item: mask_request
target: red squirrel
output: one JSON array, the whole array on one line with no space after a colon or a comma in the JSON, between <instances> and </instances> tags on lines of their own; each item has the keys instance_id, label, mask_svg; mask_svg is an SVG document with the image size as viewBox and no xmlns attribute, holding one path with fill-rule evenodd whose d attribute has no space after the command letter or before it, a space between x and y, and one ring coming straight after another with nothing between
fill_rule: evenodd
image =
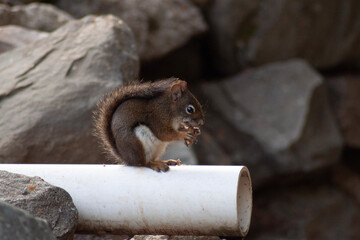
<instances>
[{"instance_id":1,"label":"red squirrel","mask_svg":"<svg viewBox=\"0 0 360 240\"><path fill-rule=\"evenodd\" d=\"M181 160L174 160L158 161L169 142L181 140L188 146L192 144L200 133L199 127L204 124L204 116L202 108L199 102L189 90L185 81L175 78L171 78L153 82L148 82L132 85L122 87L109 94L102 100L98 103L98 109L95 113L95 133L108 156L117 163L133 166L145 166L159 172L161 171L165 172L169 170L169 165L179 165Z\"/></svg>"}]
</instances>

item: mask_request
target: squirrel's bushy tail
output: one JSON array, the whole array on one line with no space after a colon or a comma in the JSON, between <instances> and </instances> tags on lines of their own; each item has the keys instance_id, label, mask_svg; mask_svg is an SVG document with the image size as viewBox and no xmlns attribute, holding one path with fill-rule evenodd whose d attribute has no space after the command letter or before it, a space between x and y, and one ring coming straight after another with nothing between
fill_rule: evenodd
<instances>
[{"instance_id":1,"label":"squirrel's bushy tail","mask_svg":"<svg viewBox=\"0 0 360 240\"><path fill-rule=\"evenodd\" d=\"M125 162L121 160L120 154L119 154L111 128L112 117L117 108L125 101L134 98L150 99L164 93L168 89L169 89L174 82L179 79L174 78L170 78L170 79L158 81L153 83L146 83L131 85L119 88L112 92L104 96L99 102L97 108L94 112L95 125L94 134L99 140L103 150L107 155L110 161L116 163L120 163L124 164Z\"/></svg>"}]
</instances>

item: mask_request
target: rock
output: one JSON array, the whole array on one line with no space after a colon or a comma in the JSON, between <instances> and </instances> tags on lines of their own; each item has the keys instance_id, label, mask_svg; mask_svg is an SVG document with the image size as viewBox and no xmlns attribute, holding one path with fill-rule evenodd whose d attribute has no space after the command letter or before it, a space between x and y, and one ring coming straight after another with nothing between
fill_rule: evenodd
<instances>
[{"instance_id":1,"label":"rock","mask_svg":"<svg viewBox=\"0 0 360 240\"><path fill-rule=\"evenodd\" d=\"M0 0L0 3L12 5L25 4L27 4L33 2L33 0Z\"/></svg>"},{"instance_id":2,"label":"rock","mask_svg":"<svg viewBox=\"0 0 360 240\"><path fill-rule=\"evenodd\" d=\"M252 240L298 240L302 239L313 240L324 239L331 240L344 239L342 240L360 239L360 234L358 226L360 225L360 209L358 204L350 198L334 188L325 184L317 184L313 183L309 185L293 186L281 189L274 189L258 195L255 199L252 221L252 227L248 235L247 239Z\"/></svg>"},{"instance_id":3,"label":"rock","mask_svg":"<svg viewBox=\"0 0 360 240\"><path fill-rule=\"evenodd\" d=\"M305 172L331 165L339 159L342 146L342 140L334 119L329 108L325 87L321 76L314 71L306 62L299 60L292 61L283 62L266 65L253 70L250 70L218 83L210 83L203 86L202 91L209 101L209 106L206 123L204 129L206 133L201 135L198 144L194 147L201 164L216 164L229 163L249 166L255 186L256 185L279 175ZM214 152L218 159L211 160Z\"/></svg>"},{"instance_id":4,"label":"rock","mask_svg":"<svg viewBox=\"0 0 360 240\"><path fill-rule=\"evenodd\" d=\"M220 240L220 238L216 236L171 236L170 235L169 240Z\"/></svg>"},{"instance_id":5,"label":"rock","mask_svg":"<svg viewBox=\"0 0 360 240\"><path fill-rule=\"evenodd\" d=\"M169 236L167 235L136 235L130 240L168 240L169 238Z\"/></svg>"},{"instance_id":6,"label":"rock","mask_svg":"<svg viewBox=\"0 0 360 240\"><path fill-rule=\"evenodd\" d=\"M0 53L14 49L14 48L24 46L38 40L48 36L48 33L34 30L31 30L17 26L2 26L4 27L0 27Z\"/></svg>"},{"instance_id":7,"label":"rock","mask_svg":"<svg viewBox=\"0 0 360 240\"><path fill-rule=\"evenodd\" d=\"M34 3L27 5L22 5L11 7L0 3L0 25L17 25L31 29L50 32L56 29L67 22L73 19L70 15L65 12L58 9L52 5L48 4L38 3Z\"/></svg>"},{"instance_id":8,"label":"rock","mask_svg":"<svg viewBox=\"0 0 360 240\"><path fill-rule=\"evenodd\" d=\"M139 0L128 0L114 1L110 0L94 1L90 1L85 0L81 1L59 0L57 4L59 7L67 11L77 17L81 17L88 14L114 14L124 20L130 27L134 33L141 60L149 60L161 57L173 50L183 45L192 37L206 30L206 25L198 8L193 5L190 0L173 0L169 1L155 0L149 0L145 1Z\"/></svg>"},{"instance_id":9,"label":"rock","mask_svg":"<svg viewBox=\"0 0 360 240\"><path fill-rule=\"evenodd\" d=\"M149 61L141 61L141 79L151 80L155 80L167 78L170 76L175 76L181 79L187 80L191 89L195 85L193 84L204 78L204 76L209 76L211 69L207 68L205 62L208 61L205 54L203 49L204 41L201 35L193 38L183 46L176 49L170 52L165 56L160 58Z\"/></svg>"},{"instance_id":10,"label":"rock","mask_svg":"<svg viewBox=\"0 0 360 240\"><path fill-rule=\"evenodd\" d=\"M210 37L209 39L210 43L210 51L213 57L211 59L212 67L222 74L236 73L244 64L245 52L248 42L253 35L256 28L254 17L255 17L259 7L258 7L260 0L249 1L243 0L215 0L206 8L205 12L208 21Z\"/></svg>"},{"instance_id":11,"label":"rock","mask_svg":"<svg viewBox=\"0 0 360 240\"><path fill-rule=\"evenodd\" d=\"M4 171L0 171L0 201L3 201L27 211L34 216L46 219L57 239L68 240L72 239L74 233L76 228L78 217L78 213L70 195L64 190L58 187L53 186L47 183L38 177L28 177L24 175L11 173Z\"/></svg>"},{"instance_id":12,"label":"rock","mask_svg":"<svg viewBox=\"0 0 360 240\"><path fill-rule=\"evenodd\" d=\"M214 60L213 66L223 73L235 73L242 65L259 65L270 62L290 59L296 57L306 59L309 63L317 68L330 68L341 64L350 63L360 65L358 41L360 36L360 17L355 9L359 9L360 2L355 0L345 1L331 0L319 0L310 2L306 0L296 1L287 1L257 0L253 1L239 0L216 0L206 9L206 14L209 21L209 27L211 31Z\"/></svg>"},{"instance_id":13,"label":"rock","mask_svg":"<svg viewBox=\"0 0 360 240\"><path fill-rule=\"evenodd\" d=\"M177 236L159 235L136 235L130 240L220 240L220 238L215 236Z\"/></svg>"},{"instance_id":14,"label":"rock","mask_svg":"<svg viewBox=\"0 0 360 240\"><path fill-rule=\"evenodd\" d=\"M79 234L75 234L74 236L74 240L129 240L130 238L129 236L125 235L107 235L109 234L103 235L95 235Z\"/></svg>"},{"instance_id":15,"label":"rock","mask_svg":"<svg viewBox=\"0 0 360 240\"><path fill-rule=\"evenodd\" d=\"M129 28L119 19L109 15L100 17L86 17L82 20L72 21L52 33L46 38L37 41L25 47L0 54L0 120L0 162L21 163L101 163L105 160L92 133L93 126L92 117L97 103L104 94L125 82L130 82L137 78L139 64L133 36Z\"/></svg>"},{"instance_id":16,"label":"rock","mask_svg":"<svg viewBox=\"0 0 360 240\"><path fill-rule=\"evenodd\" d=\"M35 239L40 240L54 240L56 239L49 227L48 223L44 220L40 218L36 218L32 216L26 212L20 209L0 201L0 232L2 240L11 240L16 239L27 240L31 240Z\"/></svg>"},{"instance_id":17,"label":"rock","mask_svg":"<svg viewBox=\"0 0 360 240\"><path fill-rule=\"evenodd\" d=\"M360 76L352 75L343 75L345 76L334 77L326 79L327 86L329 91L330 101L336 117L339 123L341 131L345 141L346 145L356 148L360 148L360 107L359 103L360 99L359 97L360 85Z\"/></svg>"},{"instance_id":18,"label":"rock","mask_svg":"<svg viewBox=\"0 0 360 240\"><path fill-rule=\"evenodd\" d=\"M356 172L349 168L343 165L338 165L333 167L331 176L334 183L342 190L351 196L360 204L360 176Z\"/></svg>"}]
</instances>

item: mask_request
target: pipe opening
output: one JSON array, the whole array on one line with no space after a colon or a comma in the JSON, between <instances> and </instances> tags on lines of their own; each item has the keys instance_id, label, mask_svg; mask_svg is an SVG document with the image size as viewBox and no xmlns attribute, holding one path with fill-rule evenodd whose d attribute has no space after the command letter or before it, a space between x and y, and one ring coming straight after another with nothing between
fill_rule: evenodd
<instances>
[{"instance_id":1,"label":"pipe opening","mask_svg":"<svg viewBox=\"0 0 360 240\"><path fill-rule=\"evenodd\" d=\"M242 234L244 236L248 233L250 225L251 220L252 206L252 186L250 178L250 174L247 168L245 167L241 170L238 181L237 198L237 207L238 227L239 227Z\"/></svg>"}]
</instances>

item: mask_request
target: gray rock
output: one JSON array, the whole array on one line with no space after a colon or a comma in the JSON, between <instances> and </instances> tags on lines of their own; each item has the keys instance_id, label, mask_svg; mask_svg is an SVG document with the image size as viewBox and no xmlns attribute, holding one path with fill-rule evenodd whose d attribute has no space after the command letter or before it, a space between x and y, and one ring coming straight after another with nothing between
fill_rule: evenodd
<instances>
[{"instance_id":1,"label":"gray rock","mask_svg":"<svg viewBox=\"0 0 360 240\"><path fill-rule=\"evenodd\" d=\"M332 180L339 188L340 189L345 192L358 202L356 203L360 204L360 174L355 171L343 165L338 165L333 167L331 175L332 179Z\"/></svg>"},{"instance_id":2,"label":"gray rock","mask_svg":"<svg viewBox=\"0 0 360 240\"><path fill-rule=\"evenodd\" d=\"M149 61L142 61L141 66L141 77L148 80L155 80L167 78L170 76L175 76L181 79L186 80L189 84L190 88L192 88L194 83L198 82L206 76L210 76L209 72L212 70L206 65L206 54L204 54L204 40L203 36L198 36L193 38L183 46L180 47L163 57Z\"/></svg>"},{"instance_id":3,"label":"gray rock","mask_svg":"<svg viewBox=\"0 0 360 240\"><path fill-rule=\"evenodd\" d=\"M359 106L360 99L359 95L360 89L360 76L352 75L343 75L345 76L334 77L326 79L327 86L329 91L330 100L332 108L339 123L341 131L345 141L346 145L356 148L360 148L360 104Z\"/></svg>"},{"instance_id":4,"label":"gray rock","mask_svg":"<svg viewBox=\"0 0 360 240\"><path fill-rule=\"evenodd\" d=\"M101 163L104 158L92 133L93 126L92 117L98 100L109 90L119 86L124 82L130 82L137 78L139 64L133 36L127 25L117 18L109 15L100 17L86 17L82 20L72 21L51 34L47 37L25 47L0 54L0 120L0 162L27 163Z\"/></svg>"},{"instance_id":5,"label":"gray rock","mask_svg":"<svg viewBox=\"0 0 360 240\"><path fill-rule=\"evenodd\" d=\"M38 3L32 3L28 5L22 5L11 7L0 3L0 25L17 25L32 29L51 32L67 22L73 19L70 15L65 12L58 9L52 5L48 4Z\"/></svg>"},{"instance_id":6,"label":"gray rock","mask_svg":"<svg viewBox=\"0 0 360 240\"><path fill-rule=\"evenodd\" d=\"M221 239L217 236L183 236L180 235L176 236L171 236L170 235L169 240L219 240Z\"/></svg>"},{"instance_id":7,"label":"gray rock","mask_svg":"<svg viewBox=\"0 0 360 240\"><path fill-rule=\"evenodd\" d=\"M27 211L34 216L46 219L57 239L68 240L72 239L74 233L76 228L78 217L78 213L70 195L64 190L58 187L53 186L47 183L38 177L28 177L24 175L11 173L4 171L0 171L0 201L3 201Z\"/></svg>"},{"instance_id":8,"label":"gray rock","mask_svg":"<svg viewBox=\"0 0 360 240\"><path fill-rule=\"evenodd\" d=\"M103 235L99 235L81 234L75 234L74 236L74 240L129 240L130 238L129 236L125 235L109 235L107 234Z\"/></svg>"},{"instance_id":9,"label":"gray rock","mask_svg":"<svg viewBox=\"0 0 360 240\"><path fill-rule=\"evenodd\" d=\"M250 168L255 185L280 174L290 174L298 172L305 172L333 164L339 159L342 146L342 140L334 119L329 108L325 87L321 76L314 71L308 64L299 60L265 65L254 70L250 70L219 83L211 83L203 86L202 91L210 102L205 129L206 134L199 137L199 148L195 145L200 163L228 163L246 165ZM211 160L214 151L217 159Z\"/></svg>"},{"instance_id":10,"label":"gray rock","mask_svg":"<svg viewBox=\"0 0 360 240\"><path fill-rule=\"evenodd\" d=\"M136 235L130 240L168 240L169 238L169 236L167 235Z\"/></svg>"},{"instance_id":11,"label":"gray rock","mask_svg":"<svg viewBox=\"0 0 360 240\"><path fill-rule=\"evenodd\" d=\"M75 234L74 236L74 240L129 240L130 238L129 236L125 235L107 235L109 234L104 235L100 235L82 234Z\"/></svg>"},{"instance_id":12,"label":"gray rock","mask_svg":"<svg viewBox=\"0 0 360 240\"><path fill-rule=\"evenodd\" d=\"M324 184L318 184L314 183L309 185L293 186L281 189L273 189L262 194L258 194L255 200L252 221L252 227L246 239L253 240L301 240L305 239L310 240L317 240L321 239L334 240L342 239L347 240L360 239L360 233L359 229L360 221L360 209L358 204L340 191L331 186Z\"/></svg>"},{"instance_id":13,"label":"gray rock","mask_svg":"<svg viewBox=\"0 0 360 240\"><path fill-rule=\"evenodd\" d=\"M18 26L4 26L0 27L0 53L14 49L14 48L24 46L29 44L35 41L43 38L48 36L48 33L35 30L31 30Z\"/></svg>"},{"instance_id":14,"label":"gray rock","mask_svg":"<svg viewBox=\"0 0 360 240\"><path fill-rule=\"evenodd\" d=\"M12 240L16 239L27 240L54 240L56 239L50 229L48 224L45 220L38 218L32 216L26 212L20 209L0 201L0 235L2 240Z\"/></svg>"},{"instance_id":15,"label":"gray rock","mask_svg":"<svg viewBox=\"0 0 360 240\"><path fill-rule=\"evenodd\" d=\"M210 41L211 51L214 57L211 60L214 68L223 74L233 73L238 72L239 68L244 65L243 55L249 41L257 27L253 18L255 17L259 7L260 0L247 1L245 0L214 0L206 9L206 13L208 21L210 36Z\"/></svg>"},{"instance_id":16,"label":"gray rock","mask_svg":"<svg viewBox=\"0 0 360 240\"><path fill-rule=\"evenodd\" d=\"M169 1L155 0L149 0L145 1L139 0L127 0L115 1L111 0L93 1L83 0L81 1L61 0L56 4L61 8L67 11L77 17L81 17L88 14L114 14L124 20L130 27L134 33L139 51L140 58L143 60L149 60L163 56L186 43L191 37L205 31L206 25L198 8L193 5L190 0L173 0Z\"/></svg>"},{"instance_id":17,"label":"gray rock","mask_svg":"<svg viewBox=\"0 0 360 240\"><path fill-rule=\"evenodd\" d=\"M220 238L216 236L185 236L177 235L173 236L163 235L136 235L130 240L220 240Z\"/></svg>"},{"instance_id":18,"label":"gray rock","mask_svg":"<svg viewBox=\"0 0 360 240\"><path fill-rule=\"evenodd\" d=\"M346 1L326 0L309 1L305 0L294 1L274 0L256 1L238 0L215 0L208 8L206 14L209 20L209 30L211 28L214 59L214 67L226 73L236 72L241 65L252 64L260 65L266 63L298 57L306 59L310 64L318 68L329 68L344 63L360 64L359 57L360 49L358 45L360 34L360 17L355 10L360 8L360 2L355 0Z\"/></svg>"},{"instance_id":19,"label":"gray rock","mask_svg":"<svg viewBox=\"0 0 360 240\"><path fill-rule=\"evenodd\" d=\"M27 4L33 2L33 0L0 0L0 4L1 3L12 5L25 4Z\"/></svg>"}]
</instances>

